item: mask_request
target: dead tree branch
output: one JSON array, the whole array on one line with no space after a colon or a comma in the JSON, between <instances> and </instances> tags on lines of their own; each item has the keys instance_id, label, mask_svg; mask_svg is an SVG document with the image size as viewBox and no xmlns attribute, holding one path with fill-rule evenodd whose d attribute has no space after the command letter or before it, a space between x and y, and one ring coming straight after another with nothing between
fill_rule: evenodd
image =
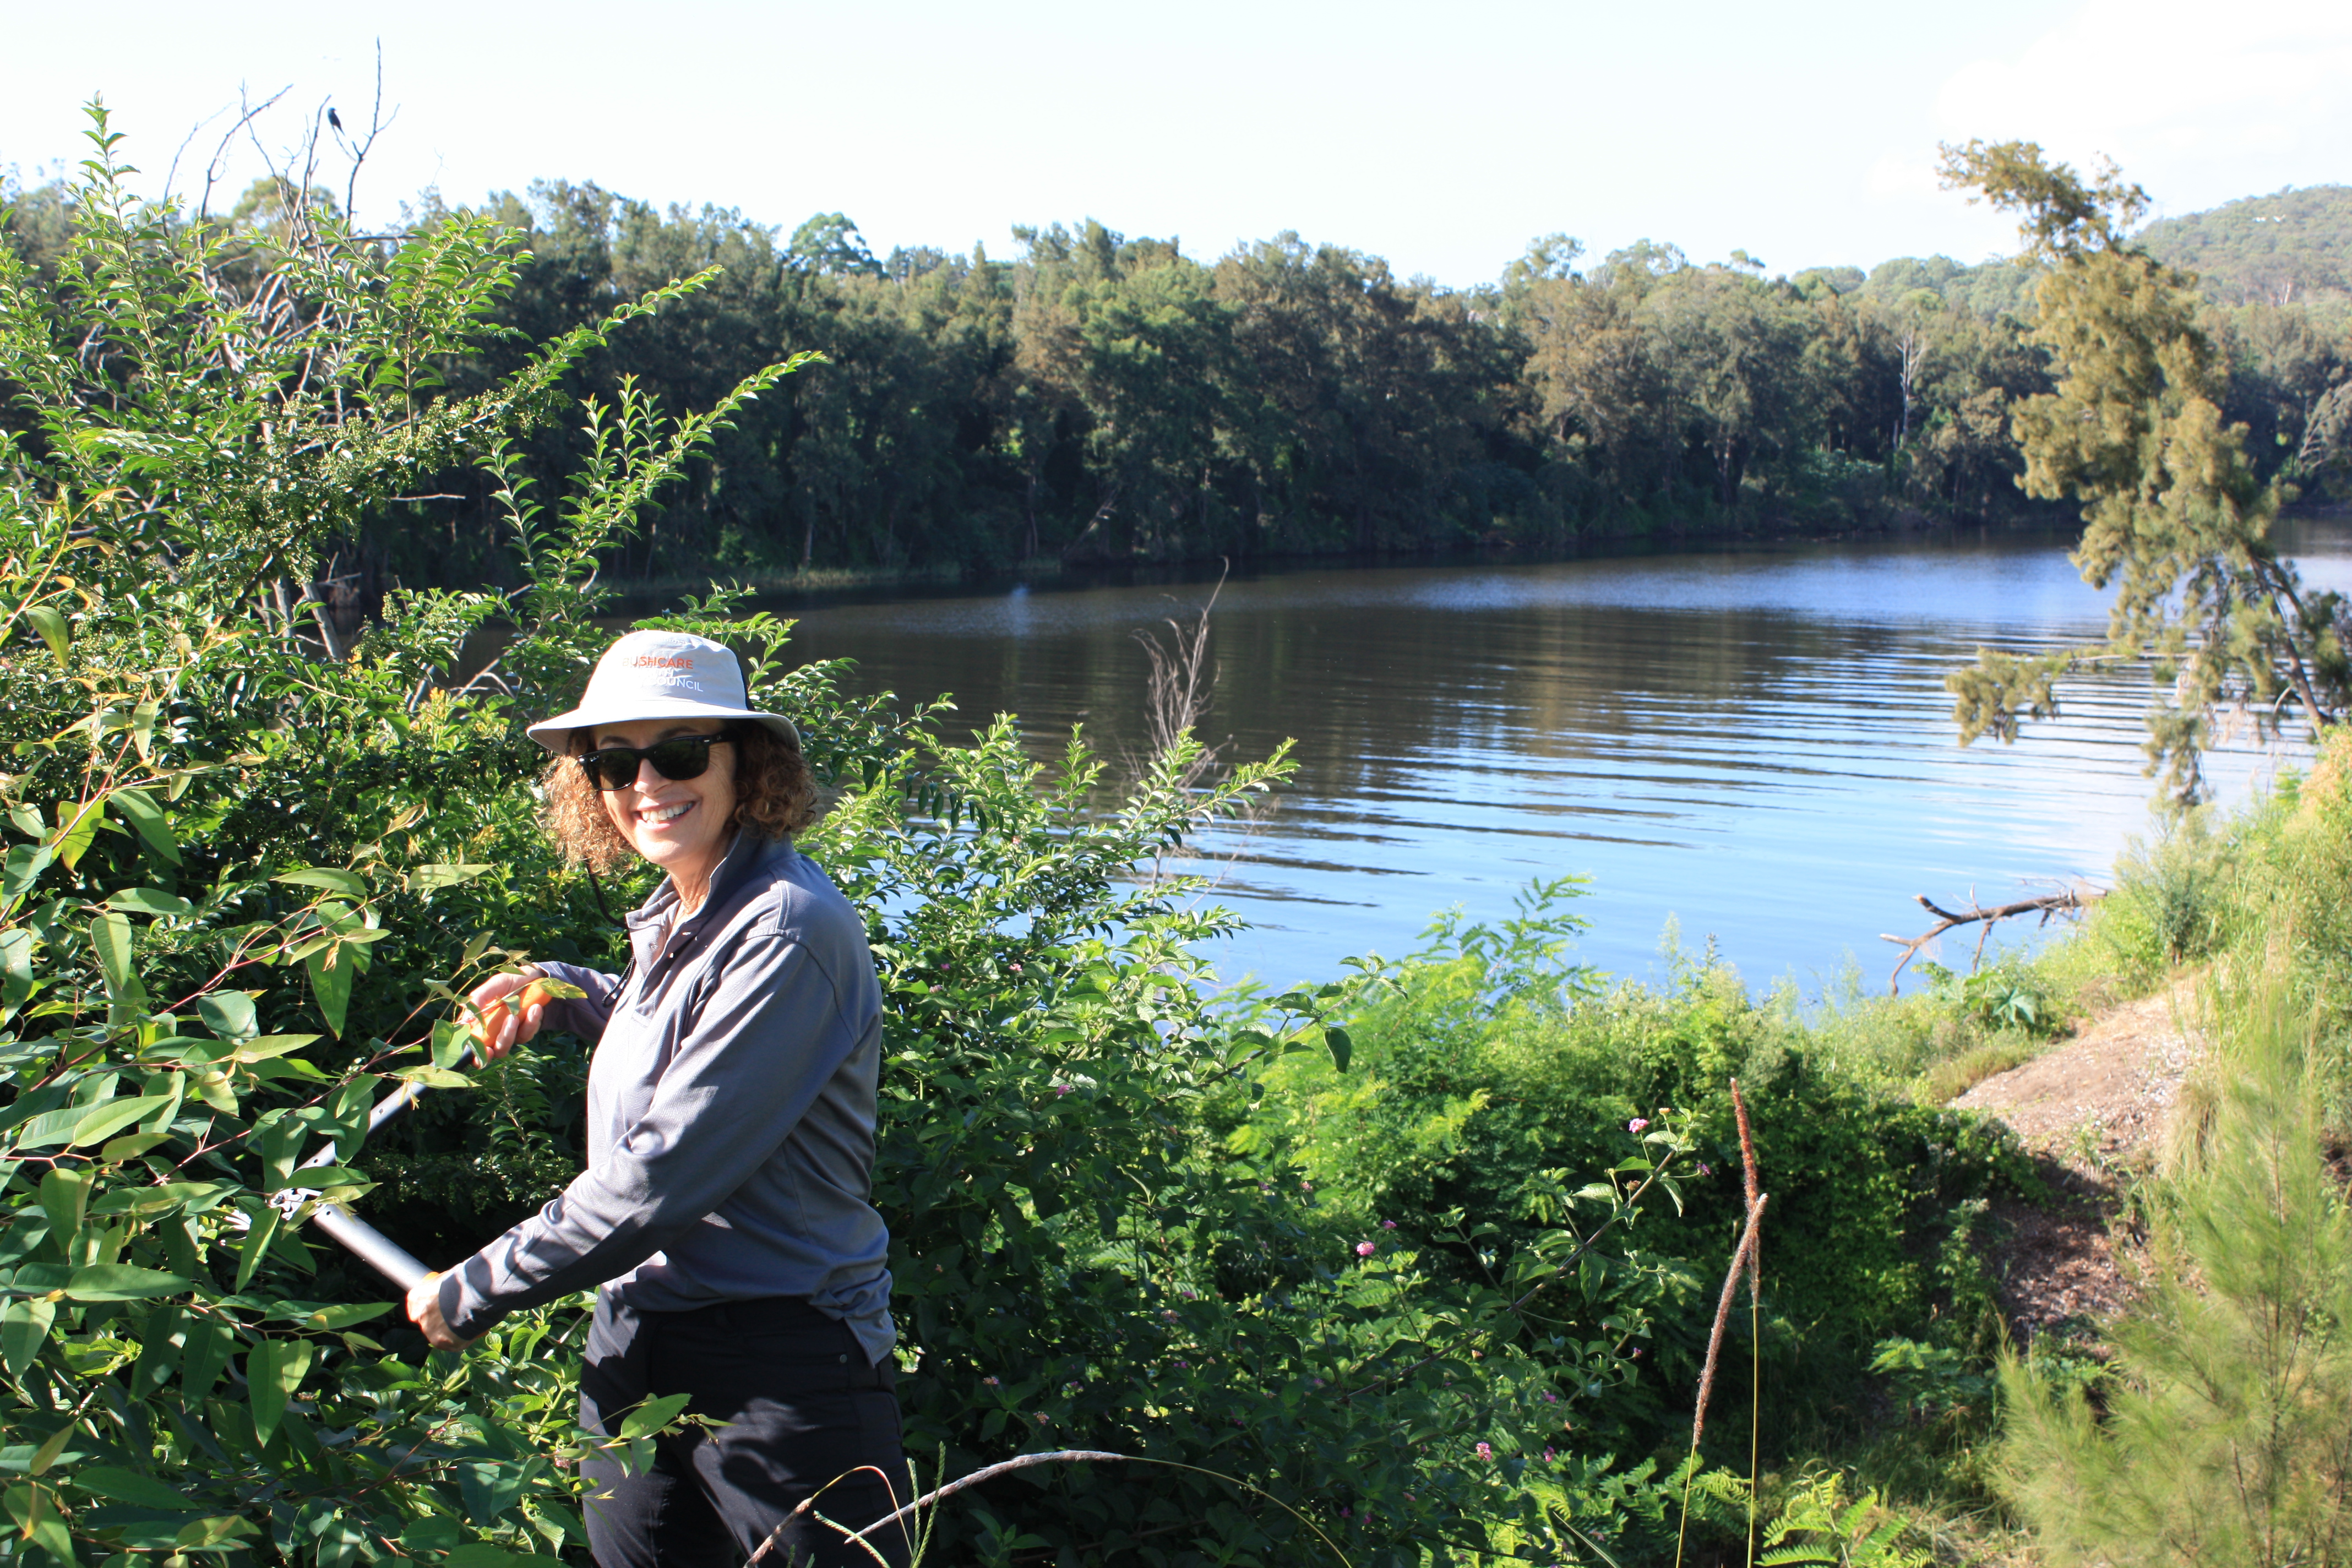
<instances>
[{"instance_id":1,"label":"dead tree branch","mask_svg":"<svg viewBox=\"0 0 2352 1568\"><path fill-rule=\"evenodd\" d=\"M1993 925L2000 921L2037 913L2042 925L2055 915L2079 913L2104 896L2104 891L2078 884L2059 892L2017 901L1988 909L1975 904L1973 892L1965 910L1946 910L1924 895L1916 896L1917 902L1937 918L1937 923L1920 935L1907 938L1882 932L1882 938L1906 950L1890 975L1890 994L1897 994L1900 973L1925 946L1948 931L1969 923L1983 923L1972 962L1971 972L1980 963L1984 946Z\"/></svg>"}]
</instances>

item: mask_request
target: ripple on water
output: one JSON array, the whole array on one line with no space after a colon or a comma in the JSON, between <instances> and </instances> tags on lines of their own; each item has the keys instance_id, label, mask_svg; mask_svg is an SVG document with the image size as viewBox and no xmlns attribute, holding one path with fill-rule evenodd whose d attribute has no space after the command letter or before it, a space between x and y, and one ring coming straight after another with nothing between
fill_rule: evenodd
<instances>
[{"instance_id":1,"label":"ripple on water","mask_svg":"<svg viewBox=\"0 0 2352 1568\"><path fill-rule=\"evenodd\" d=\"M2140 678L2124 674L2062 684L2063 717L2030 729L2020 745L1958 748L1943 676L1988 641L2022 652L2098 633L2105 612L2053 542L1894 542L1525 565L1297 570L1229 581L1215 612L1216 706L1204 730L1246 758L1295 738L1299 772L1271 814L1206 836L1190 867L1217 879L1215 897L1255 922L1221 962L1278 981L1330 974L1348 953L1407 952L1433 910L1459 903L1479 920L1508 915L1516 890L1534 877L1590 876L1584 955L1612 971L1647 970L1670 915L1692 945L1709 935L1752 979L1832 971L1848 952L1883 973L1882 931L1919 928L1912 895L2007 897L2029 879L2103 876L2128 836L2147 829ZM852 691L888 689L913 700L951 691L968 722L1013 710L1042 758L1078 722L1113 756L1141 742L1144 658L1131 634L1204 600L1207 590L1094 586L798 610L804 655L856 658ZM2217 753L2210 771L2224 796L2241 796L2284 756L2242 749ZM2305 539L2313 580L2352 583L2352 556L2340 531Z\"/></svg>"}]
</instances>

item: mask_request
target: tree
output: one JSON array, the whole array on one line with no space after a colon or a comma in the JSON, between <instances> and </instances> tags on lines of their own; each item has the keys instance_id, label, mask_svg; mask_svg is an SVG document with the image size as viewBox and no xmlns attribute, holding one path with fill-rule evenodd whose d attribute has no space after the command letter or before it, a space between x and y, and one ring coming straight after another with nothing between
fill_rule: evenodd
<instances>
[{"instance_id":1,"label":"tree","mask_svg":"<svg viewBox=\"0 0 2352 1568\"><path fill-rule=\"evenodd\" d=\"M2164 769L2167 799L2193 805L2204 792L2200 762L2216 708L2235 700L2263 731L2275 730L2291 702L2315 729L2338 722L2352 701L2351 621L2338 595L2309 591L2270 539L2284 494L2258 479L2245 451L2244 427L2223 423L2226 365L2200 321L2194 278L2162 264L2128 235L2147 197L2109 164L2087 180L2031 142L1971 143L1944 149L1944 181L2020 217L2027 259L2046 268L2036 288L2035 339L2053 355L2056 391L2026 398L2012 414L2029 495L2081 502L2085 528L2074 559L2087 584L2117 590L2105 643L2028 658L1981 648L1977 665L1948 677L1964 743L1990 732L2012 742L2022 720L2056 712L2055 680L2088 661L2147 658L2157 689L2148 714L2150 772Z\"/></svg>"},{"instance_id":2,"label":"tree","mask_svg":"<svg viewBox=\"0 0 2352 1568\"><path fill-rule=\"evenodd\" d=\"M2002 1484L2055 1563L2340 1567L2352 1558L2352 1222L2324 1151L2312 1054L2319 1050L2305 1006L2258 999L2243 1038L2224 1047L2234 1079L2221 1092L2198 1166L2160 1189L2152 1239L2156 1268L2145 1296L2113 1332L2117 1355L2095 1413L2084 1389L2011 1355L2001 1369L2008 1418L1999 1463Z\"/></svg>"}]
</instances>

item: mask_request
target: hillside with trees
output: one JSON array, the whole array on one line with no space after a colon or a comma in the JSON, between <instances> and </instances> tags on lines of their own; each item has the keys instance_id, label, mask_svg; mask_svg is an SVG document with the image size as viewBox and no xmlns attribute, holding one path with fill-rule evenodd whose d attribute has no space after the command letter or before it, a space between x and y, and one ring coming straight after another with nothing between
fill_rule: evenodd
<instances>
[{"instance_id":1,"label":"hillside with trees","mask_svg":"<svg viewBox=\"0 0 2352 1568\"><path fill-rule=\"evenodd\" d=\"M2140 242L2168 265L2197 272L2216 302L2232 305L2261 303L2283 307L2308 301L2352 304L2352 184L2284 189L2270 195L2243 198L2208 211L2151 222L2138 236Z\"/></svg>"}]
</instances>

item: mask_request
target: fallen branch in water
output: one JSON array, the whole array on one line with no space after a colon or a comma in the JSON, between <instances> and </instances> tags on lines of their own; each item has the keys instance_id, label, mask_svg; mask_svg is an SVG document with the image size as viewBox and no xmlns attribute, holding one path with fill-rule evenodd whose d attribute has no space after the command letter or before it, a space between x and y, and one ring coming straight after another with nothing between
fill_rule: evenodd
<instances>
[{"instance_id":1,"label":"fallen branch in water","mask_svg":"<svg viewBox=\"0 0 2352 1568\"><path fill-rule=\"evenodd\" d=\"M1898 978L1904 967L1928 943L1947 931L1969 923L1984 923L1972 961L1972 968L1980 963L1985 942L1995 921L2038 912L2043 924L2054 914L2078 912L2105 895L2102 890L2077 885L2063 891L1987 909L1975 905L1972 893L1968 910L1958 912L1942 908L1922 894L1916 900L1938 919L1938 923L1915 939L1882 933L1882 939L1903 947L1906 951L1890 975L1890 994L1898 994Z\"/></svg>"}]
</instances>

